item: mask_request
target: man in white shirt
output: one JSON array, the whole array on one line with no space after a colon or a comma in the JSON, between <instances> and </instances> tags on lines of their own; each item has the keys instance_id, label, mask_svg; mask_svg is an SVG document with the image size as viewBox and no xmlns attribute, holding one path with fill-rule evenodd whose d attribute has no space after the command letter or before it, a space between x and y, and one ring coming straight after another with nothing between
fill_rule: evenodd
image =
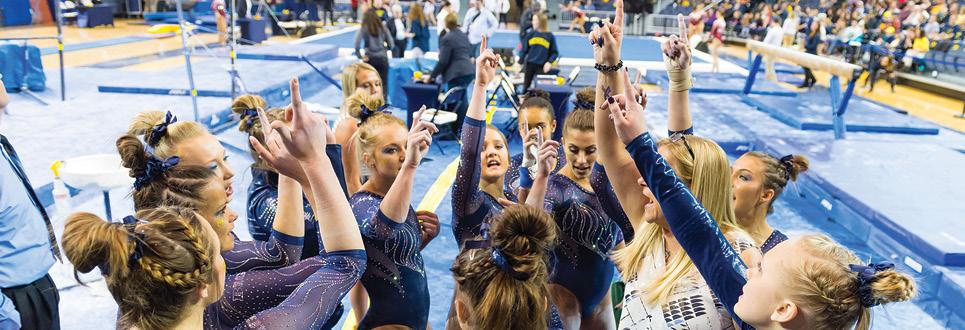
<instances>
[{"instance_id":1,"label":"man in white shirt","mask_svg":"<svg viewBox=\"0 0 965 330\"><path fill-rule=\"evenodd\" d=\"M763 43L779 47L781 46L782 40L784 33L779 18L774 18L768 28ZM777 81L774 65L774 59L766 55L764 59L766 70L765 78L772 81Z\"/></svg>"},{"instance_id":2,"label":"man in white shirt","mask_svg":"<svg viewBox=\"0 0 965 330\"><path fill-rule=\"evenodd\" d=\"M473 47L473 57L478 56L478 48L483 36L491 37L498 25L498 21L491 11L485 9L483 3L477 0L469 0L470 7L466 14L462 28L467 35L469 40Z\"/></svg>"}]
</instances>

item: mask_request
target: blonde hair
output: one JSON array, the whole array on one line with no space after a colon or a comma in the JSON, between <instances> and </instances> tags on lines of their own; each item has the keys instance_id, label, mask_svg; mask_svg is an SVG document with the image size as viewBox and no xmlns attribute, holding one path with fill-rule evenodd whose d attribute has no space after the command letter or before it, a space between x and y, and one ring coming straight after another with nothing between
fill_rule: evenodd
<instances>
[{"instance_id":1,"label":"blonde hair","mask_svg":"<svg viewBox=\"0 0 965 330\"><path fill-rule=\"evenodd\" d=\"M782 193L788 182L796 180L799 174L807 171L809 167L809 162L806 157L799 155L791 155L787 162L790 167L790 170L779 160L766 153L756 151L752 151L744 154L746 156L752 157L761 161L764 166L763 177L763 184L764 189L770 189L775 192L774 196L769 203L767 213L769 214L773 212L773 203Z\"/></svg>"},{"instance_id":2,"label":"blonde hair","mask_svg":"<svg viewBox=\"0 0 965 330\"><path fill-rule=\"evenodd\" d=\"M459 26L458 17L456 13L451 13L445 17L444 20L445 25L446 29L451 30L449 31L454 30L458 28Z\"/></svg>"},{"instance_id":3,"label":"blonde hair","mask_svg":"<svg viewBox=\"0 0 965 330\"><path fill-rule=\"evenodd\" d=\"M257 115L247 112L259 108L264 109L269 121L281 120L279 121L285 121L285 109L278 108L266 109L267 105L265 101L261 96L247 94L237 97L232 105L231 110L240 116L240 119L238 127L239 131L246 133L250 136L256 138L260 143L265 144L265 142L262 124ZM273 170L258 154L249 143L248 145L250 154L254 162L251 167L253 167L265 170Z\"/></svg>"},{"instance_id":4,"label":"blonde hair","mask_svg":"<svg viewBox=\"0 0 965 330\"><path fill-rule=\"evenodd\" d=\"M135 210L139 210L164 206L173 206L186 207L197 210L202 209L206 203L203 194L204 189L215 180L220 180L211 169L203 166L187 165L177 165L158 174L158 178L151 180L132 192ZM135 178L145 175L147 171L147 164L150 157L145 150L143 143L137 138L132 135L124 135L115 142L122 161L122 165L129 170L129 175Z\"/></svg>"},{"instance_id":5,"label":"blonde hair","mask_svg":"<svg viewBox=\"0 0 965 330\"><path fill-rule=\"evenodd\" d=\"M570 130L588 131L591 132L594 130L594 114L592 110L580 109L575 109L567 115L564 124L563 133L565 134Z\"/></svg>"},{"instance_id":6,"label":"blonde hair","mask_svg":"<svg viewBox=\"0 0 965 330\"><path fill-rule=\"evenodd\" d=\"M426 26L426 20L425 15L423 11L423 6L416 4L409 7L408 19L410 23L418 20L422 26Z\"/></svg>"},{"instance_id":7,"label":"blonde hair","mask_svg":"<svg viewBox=\"0 0 965 330\"><path fill-rule=\"evenodd\" d=\"M371 71L378 75L378 71L374 67L367 63L363 62L358 62L349 65L344 68L341 74L342 89L344 97L343 102L347 100L357 88L357 77L359 72L363 70Z\"/></svg>"},{"instance_id":8,"label":"blonde hair","mask_svg":"<svg viewBox=\"0 0 965 330\"><path fill-rule=\"evenodd\" d=\"M790 299L809 312L805 314L812 328L818 330L847 329L866 330L870 328L871 320L870 308L863 305L859 290L858 274L849 268L850 264L863 264L861 260L849 250L824 235L807 235L800 238L806 256L797 264L783 266L792 275L784 277L786 287L790 288ZM916 294L916 285L913 279L892 269L875 273L868 284L871 296L875 303L886 303L911 300Z\"/></svg>"},{"instance_id":9,"label":"blonde hair","mask_svg":"<svg viewBox=\"0 0 965 330\"><path fill-rule=\"evenodd\" d=\"M379 138L384 133L383 128L394 124L405 128L406 124L402 120L388 112L379 111L364 119L360 118L361 108L363 104L368 108L374 111L385 104L382 99L363 93L355 93L350 99L346 101L345 111L352 117L359 120L358 128L352 138L356 145L356 150L358 159L362 159L363 154L371 151L377 143Z\"/></svg>"},{"instance_id":10,"label":"blonde hair","mask_svg":"<svg viewBox=\"0 0 965 330\"><path fill-rule=\"evenodd\" d=\"M212 266L218 251L202 224L202 219L196 212L183 208L158 208L138 211L135 218L142 220L134 224L117 224L108 222L91 213L73 213L66 221L63 237L64 252L77 271L87 273L100 266L104 272L108 287L120 309L119 328L166 329L180 320L200 285L215 282L215 273ZM131 259L134 254L140 254L138 259Z\"/></svg>"},{"instance_id":11,"label":"blonde hair","mask_svg":"<svg viewBox=\"0 0 965 330\"><path fill-rule=\"evenodd\" d=\"M658 146L667 147L670 155L666 159L673 166L675 172L716 221L724 233L740 232L733 208L729 161L723 150L713 141L695 136L689 135L684 137L696 156L692 157L683 141L671 142L668 138L659 142ZM652 223L645 223L641 227L638 235L625 247L613 253L613 258L625 281L635 278L643 266L645 258L654 251L665 248L663 230L659 225ZM696 270L692 261L684 251L672 255L666 265L666 270L653 281L645 285L645 301L651 304L664 304L677 284L683 277Z\"/></svg>"},{"instance_id":12,"label":"blonde hair","mask_svg":"<svg viewBox=\"0 0 965 330\"><path fill-rule=\"evenodd\" d=\"M507 208L491 221L491 244L506 260L508 271L498 266L493 258L492 249L466 249L457 257L451 270L458 285L458 295L464 297L471 312L468 323L479 329L546 329L548 324L548 290L546 286L549 274L549 258L554 248L557 234L555 222L543 210L528 206L518 205Z\"/></svg>"},{"instance_id":13,"label":"blonde hair","mask_svg":"<svg viewBox=\"0 0 965 330\"><path fill-rule=\"evenodd\" d=\"M167 126L166 134L158 139L157 145L150 145L154 150L153 154L159 158L164 159L172 156L176 156L177 146L181 143L189 139L207 134L210 134L204 126L199 123L192 121L178 121ZM153 128L165 121L165 112L157 111L146 111L138 114L128 128L128 134L135 136L140 136L145 141L152 141Z\"/></svg>"},{"instance_id":14,"label":"blonde hair","mask_svg":"<svg viewBox=\"0 0 965 330\"><path fill-rule=\"evenodd\" d=\"M548 19L546 15L542 13L539 13L534 16L538 17L539 23L538 27L537 28L539 32L548 32Z\"/></svg>"}]
</instances>

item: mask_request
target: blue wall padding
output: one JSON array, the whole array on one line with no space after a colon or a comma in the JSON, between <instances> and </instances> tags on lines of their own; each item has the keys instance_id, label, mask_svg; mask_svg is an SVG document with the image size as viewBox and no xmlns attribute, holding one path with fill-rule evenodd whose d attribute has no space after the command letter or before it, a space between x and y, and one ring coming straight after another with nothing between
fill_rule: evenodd
<instances>
[{"instance_id":1,"label":"blue wall padding","mask_svg":"<svg viewBox=\"0 0 965 330\"><path fill-rule=\"evenodd\" d=\"M0 0L0 9L3 13L3 24L1 25L7 26L28 25L32 23L32 15L30 11L30 5L29 0Z\"/></svg>"},{"instance_id":2,"label":"blue wall padding","mask_svg":"<svg viewBox=\"0 0 965 330\"><path fill-rule=\"evenodd\" d=\"M26 78L26 84L29 90L38 92L45 90L45 75L43 71L39 47L31 45L27 45L27 59L25 64L24 51L24 46L16 44L0 44L0 72L3 76L3 82L8 92L18 91Z\"/></svg>"},{"instance_id":3,"label":"blue wall padding","mask_svg":"<svg viewBox=\"0 0 965 330\"><path fill-rule=\"evenodd\" d=\"M422 58L417 66L415 59L403 59L391 58L388 76L388 84L385 88L388 92L388 103L393 106L405 109L407 105L407 98L402 88L405 83L412 81L414 71L420 71L421 65L421 71L430 72L436 64L435 60Z\"/></svg>"}]
</instances>

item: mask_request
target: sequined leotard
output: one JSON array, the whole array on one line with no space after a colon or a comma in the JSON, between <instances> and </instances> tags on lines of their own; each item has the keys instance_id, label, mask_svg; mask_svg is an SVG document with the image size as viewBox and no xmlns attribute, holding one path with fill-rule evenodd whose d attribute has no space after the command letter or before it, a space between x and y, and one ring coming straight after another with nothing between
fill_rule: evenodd
<instances>
[{"instance_id":1,"label":"sequined leotard","mask_svg":"<svg viewBox=\"0 0 965 330\"><path fill-rule=\"evenodd\" d=\"M550 279L551 283L559 284L571 291L579 301L582 315L590 315L607 293L614 271L613 263L609 258L609 253L622 239L622 233L618 225L607 217L595 193L587 190L564 175L556 174L550 176L544 204L544 208L552 215L559 229L558 244L555 253L557 262L555 270Z\"/></svg>"},{"instance_id":2,"label":"sequined leotard","mask_svg":"<svg viewBox=\"0 0 965 330\"><path fill-rule=\"evenodd\" d=\"M483 147L486 131L485 122L474 118L466 118L463 124L462 135L462 144L460 156L460 161L452 191L453 232L459 245L468 240L481 235L480 226L484 223L488 223L491 218L502 212L503 206L492 196L480 190L479 185L481 173L481 161L480 157ZM502 197L514 202L516 201L516 196L509 192L504 191Z\"/></svg>"},{"instance_id":3,"label":"sequined leotard","mask_svg":"<svg viewBox=\"0 0 965 330\"><path fill-rule=\"evenodd\" d=\"M370 299L370 305L365 315L359 323L359 329L369 329L383 325L398 324L415 329L426 329L429 310L429 294L421 251L422 234L414 210L410 207L405 223L397 223L381 212L380 205L385 197L366 191L361 191L351 196L350 203L360 227L368 258L366 270L362 277L361 281Z\"/></svg>"}]
</instances>

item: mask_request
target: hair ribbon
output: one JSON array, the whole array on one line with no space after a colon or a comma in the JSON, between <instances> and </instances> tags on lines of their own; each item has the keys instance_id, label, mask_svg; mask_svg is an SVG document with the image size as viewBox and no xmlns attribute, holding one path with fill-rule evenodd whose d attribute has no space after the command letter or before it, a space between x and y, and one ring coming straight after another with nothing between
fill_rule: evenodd
<instances>
[{"instance_id":1,"label":"hair ribbon","mask_svg":"<svg viewBox=\"0 0 965 330\"><path fill-rule=\"evenodd\" d=\"M879 305L881 301L875 298L872 291L871 285L875 277L876 273L894 269L895 267L893 263L885 261L886 262L875 263L871 263L866 266L862 265L850 264L849 266L850 270L857 273L858 287L858 292L861 302L864 307L873 307Z\"/></svg>"},{"instance_id":2,"label":"hair ribbon","mask_svg":"<svg viewBox=\"0 0 965 330\"><path fill-rule=\"evenodd\" d=\"M173 115L170 111L168 111L163 122L153 126L150 138L147 142L148 146L152 147L157 146L161 138L167 135L168 126L172 124L177 122L177 117Z\"/></svg>"},{"instance_id":3,"label":"hair ribbon","mask_svg":"<svg viewBox=\"0 0 965 330\"><path fill-rule=\"evenodd\" d=\"M133 216L130 215L123 218L123 224L128 233L129 241L134 244L134 248L128 260L128 266L130 269L134 269L143 255L145 242L145 236L143 232L139 233L135 232L136 225L139 221Z\"/></svg>"},{"instance_id":4,"label":"hair ribbon","mask_svg":"<svg viewBox=\"0 0 965 330\"><path fill-rule=\"evenodd\" d=\"M359 116L360 124L363 123L370 118L378 113L384 112L388 112L388 105L383 105L373 110L368 108L366 105L362 104L360 107L361 110Z\"/></svg>"}]
</instances>

